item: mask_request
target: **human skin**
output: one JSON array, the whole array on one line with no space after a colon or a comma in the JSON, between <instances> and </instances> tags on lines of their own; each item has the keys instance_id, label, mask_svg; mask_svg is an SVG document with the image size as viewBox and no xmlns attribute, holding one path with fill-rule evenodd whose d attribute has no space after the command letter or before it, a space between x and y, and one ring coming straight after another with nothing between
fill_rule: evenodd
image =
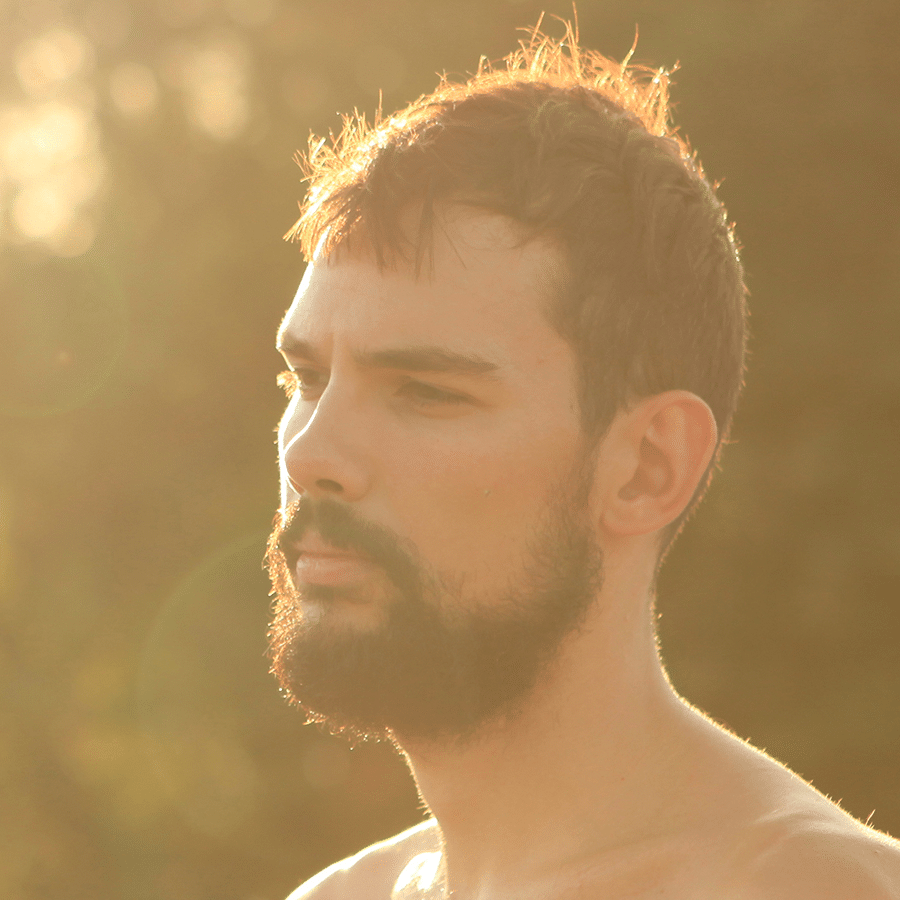
<instances>
[{"instance_id":1,"label":"human skin","mask_svg":"<svg viewBox=\"0 0 900 900\"><path fill-rule=\"evenodd\" d=\"M519 715L488 723L467 742L414 742L396 734L433 819L330 869L297 890L291 899L402 900L449 897L465 900L567 900L571 898L705 900L896 900L900 895L900 846L852 819L782 766L719 728L680 698L666 679L654 637L652 602L660 535L688 504L711 459L716 440L715 422L703 400L683 390L635 400L615 418L594 455L587 513L604 560L604 579L582 628L569 635ZM380 269L361 245L311 263L278 339L302 387L289 404L279 430L283 508L305 493L336 499L411 542L434 570L467 584L469 602L489 603L520 569L550 491L586 458L578 408L573 353L544 316L547 299L561 272L561 256L547 242L518 243L510 226L497 216L456 208L443 211L435 232L434 265L418 276L403 262ZM351 588L356 602L336 601L304 611L337 628L377 628L384 595L370 561L332 555L312 538L307 566L320 581ZM373 364L379 351L438 346L494 365L489 374L425 372Z\"/></svg>"}]
</instances>

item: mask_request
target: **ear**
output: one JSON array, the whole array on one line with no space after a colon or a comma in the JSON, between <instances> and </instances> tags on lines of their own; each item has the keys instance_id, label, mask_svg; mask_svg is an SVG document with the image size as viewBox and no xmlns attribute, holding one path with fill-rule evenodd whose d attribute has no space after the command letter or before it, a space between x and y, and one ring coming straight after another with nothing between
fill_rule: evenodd
<instances>
[{"instance_id":1,"label":"ear","mask_svg":"<svg viewBox=\"0 0 900 900\"><path fill-rule=\"evenodd\" d=\"M717 443L717 428L712 412L703 400L691 392L676 390L646 398L629 409L619 413L610 428L601 451L604 471L602 479L602 526L611 533L624 536L656 532L675 520L688 505L707 470Z\"/></svg>"}]
</instances>

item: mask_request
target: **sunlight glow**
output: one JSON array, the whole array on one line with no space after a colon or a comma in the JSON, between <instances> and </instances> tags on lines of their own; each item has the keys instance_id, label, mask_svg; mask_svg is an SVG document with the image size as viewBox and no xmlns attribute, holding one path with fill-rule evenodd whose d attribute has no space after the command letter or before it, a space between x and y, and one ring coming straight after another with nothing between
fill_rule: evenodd
<instances>
[{"instance_id":1,"label":"sunlight glow","mask_svg":"<svg viewBox=\"0 0 900 900\"><path fill-rule=\"evenodd\" d=\"M106 164L100 149L100 133L95 113L96 99L87 81L94 67L94 46L80 33L62 25L20 42L13 51L14 70L24 95L19 101L0 106L0 182L11 227L9 239L40 242L55 253L66 256L79 255L90 247L95 232L88 209L103 183Z\"/></svg>"},{"instance_id":2,"label":"sunlight glow","mask_svg":"<svg viewBox=\"0 0 900 900\"><path fill-rule=\"evenodd\" d=\"M93 232L83 208L94 199L103 182L105 162L99 150L99 138L92 108L73 102L49 100L31 105L10 107L0 113L0 165L9 184L11 222L19 236L27 240L43 242L63 255L76 255L90 247Z\"/></svg>"}]
</instances>

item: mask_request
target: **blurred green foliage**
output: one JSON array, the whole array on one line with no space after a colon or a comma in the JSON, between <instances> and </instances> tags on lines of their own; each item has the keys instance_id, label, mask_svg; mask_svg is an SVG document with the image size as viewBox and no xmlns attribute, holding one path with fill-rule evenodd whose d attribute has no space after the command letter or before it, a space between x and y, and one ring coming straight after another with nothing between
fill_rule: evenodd
<instances>
[{"instance_id":1,"label":"blurred green foliage","mask_svg":"<svg viewBox=\"0 0 900 900\"><path fill-rule=\"evenodd\" d=\"M6 0L0 7L0 49L12 65L0 72L0 558L0 895L16 900L56 897L276 900L317 869L421 816L402 763L384 746L350 748L301 725L266 673L267 585L259 563L277 492L272 429L280 410L273 333L303 270L297 251L281 242L302 190L291 156L309 134L337 127L337 110L397 106L434 86L434 71L470 72L480 56L501 57L541 11L569 16L569 3L528 0L329 0ZM900 833L900 496L896 446L900 437L900 119L896 114L900 6L891 0L815 4L805 0L585 0L579 12L583 43L622 58L640 26L637 60L671 67L677 60L676 113L737 222L752 291L752 355L747 390L721 475L667 563L660 585L661 637L674 683L693 701L791 766L875 826Z\"/></svg>"}]
</instances>

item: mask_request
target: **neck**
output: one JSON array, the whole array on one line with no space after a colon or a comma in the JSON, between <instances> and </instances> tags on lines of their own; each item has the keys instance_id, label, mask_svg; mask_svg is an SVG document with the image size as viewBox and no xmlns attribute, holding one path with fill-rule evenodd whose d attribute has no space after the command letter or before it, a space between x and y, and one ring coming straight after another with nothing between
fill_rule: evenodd
<instances>
[{"instance_id":1,"label":"neck","mask_svg":"<svg viewBox=\"0 0 900 900\"><path fill-rule=\"evenodd\" d=\"M655 646L649 583L627 585L618 580L619 591L604 588L584 628L566 640L554 664L518 718L493 724L463 746L402 744L421 794L442 829L448 885L462 896L492 895L491 885L539 884L543 879L617 847L667 830L666 811L678 805L666 802L677 788L687 733L687 713L666 680ZM616 587L615 573L607 568L606 585Z\"/></svg>"}]
</instances>

